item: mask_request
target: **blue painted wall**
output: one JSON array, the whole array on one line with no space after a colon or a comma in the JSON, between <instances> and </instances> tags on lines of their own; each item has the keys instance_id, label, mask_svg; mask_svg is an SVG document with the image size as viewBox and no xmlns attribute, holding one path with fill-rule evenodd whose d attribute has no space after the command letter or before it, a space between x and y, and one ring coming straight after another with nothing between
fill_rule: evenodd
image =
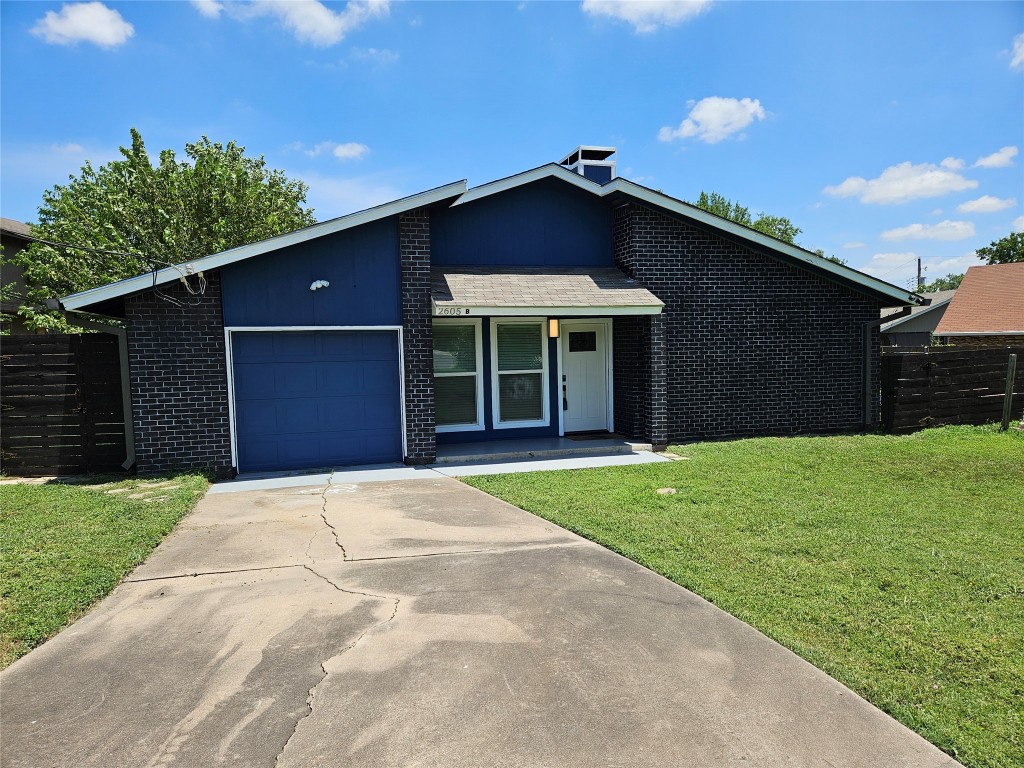
<instances>
[{"instance_id":1,"label":"blue painted wall","mask_svg":"<svg viewBox=\"0 0 1024 768\"><path fill-rule=\"evenodd\" d=\"M401 325L401 303L398 222L396 216L275 251L224 267L221 271L224 320L226 326ZM330 286L311 292L310 286L314 280L327 280Z\"/></svg>"},{"instance_id":2,"label":"blue painted wall","mask_svg":"<svg viewBox=\"0 0 1024 768\"><path fill-rule=\"evenodd\" d=\"M557 339L548 339L549 404L550 425L546 427L512 428L494 429L493 425L491 352L490 343L490 318L482 318L481 329L483 345L484 381L484 412L486 429L478 431L452 432L438 432L436 436L438 445L476 442L491 440L509 440L521 438L558 436L559 410L561 406L559 383L557 379Z\"/></svg>"},{"instance_id":3,"label":"blue painted wall","mask_svg":"<svg viewBox=\"0 0 1024 768\"><path fill-rule=\"evenodd\" d=\"M547 266L613 266L612 245L612 215L607 203L594 195L558 179L550 178L451 208L433 209L431 219L432 263L436 266L459 265Z\"/></svg>"}]
</instances>

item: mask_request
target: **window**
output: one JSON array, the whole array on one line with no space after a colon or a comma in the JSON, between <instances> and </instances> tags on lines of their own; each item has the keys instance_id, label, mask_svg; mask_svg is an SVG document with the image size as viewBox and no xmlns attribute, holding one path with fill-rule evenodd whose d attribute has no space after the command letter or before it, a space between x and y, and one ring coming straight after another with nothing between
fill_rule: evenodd
<instances>
[{"instance_id":1,"label":"window","mask_svg":"<svg viewBox=\"0 0 1024 768\"><path fill-rule=\"evenodd\" d=\"M527 320L494 320L491 327L493 381L492 388L495 428L545 426L549 424L548 399L546 319L531 318Z\"/></svg>"},{"instance_id":2,"label":"window","mask_svg":"<svg viewBox=\"0 0 1024 768\"><path fill-rule=\"evenodd\" d=\"M433 324L433 354L436 432L478 430L483 429L482 384L482 359L481 328L479 320L453 322L435 320Z\"/></svg>"}]
</instances>

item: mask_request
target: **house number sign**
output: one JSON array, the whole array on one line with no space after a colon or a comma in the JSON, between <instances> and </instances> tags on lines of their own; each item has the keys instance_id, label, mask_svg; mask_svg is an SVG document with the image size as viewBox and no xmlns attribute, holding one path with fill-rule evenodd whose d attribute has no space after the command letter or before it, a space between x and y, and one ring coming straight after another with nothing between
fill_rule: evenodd
<instances>
[{"instance_id":1,"label":"house number sign","mask_svg":"<svg viewBox=\"0 0 1024 768\"><path fill-rule=\"evenodd\" d=\"M437 307L435 312L436 316L464 316L470 314L470 309L461 307Z\"/></svg>"}]
</instances>

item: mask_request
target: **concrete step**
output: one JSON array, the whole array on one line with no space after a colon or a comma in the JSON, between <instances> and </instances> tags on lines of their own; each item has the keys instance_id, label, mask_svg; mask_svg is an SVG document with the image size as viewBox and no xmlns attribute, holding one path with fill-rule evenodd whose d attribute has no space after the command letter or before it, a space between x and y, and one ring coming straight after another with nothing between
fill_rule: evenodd
<instances>
[{"instance_id":1,"label":"concrete step","mask_svg":"<svg viewBox=\"0 0 1024 768\"><path fill-rule=\"evenodd\" d=\"M551 458L627 454L643 451L651 451L651 444L612 439L604 440L600 439L575 441L562 438L547 438L539 440L518 440L486 442L469 444L440 446L436 458L436 464L473 463L491 461L505 461L535 458Z\"/></svg>"}]
</instances>

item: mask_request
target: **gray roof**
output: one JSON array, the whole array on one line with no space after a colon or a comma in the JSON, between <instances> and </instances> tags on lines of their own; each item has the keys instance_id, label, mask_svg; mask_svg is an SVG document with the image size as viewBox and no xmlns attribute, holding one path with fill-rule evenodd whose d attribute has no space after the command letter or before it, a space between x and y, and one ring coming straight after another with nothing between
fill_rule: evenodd
<instances>
[{"instance_id":1,"label":"gray roof","mask_svg":"<svg viewBox=\"0 0 1024 768\"><path fill-rule=\"evenodd\" d=\"M493 307L660 307L664 304L648 290L616 268L475 267L433 267L432 272L432 298L436 306Z\"/></svg>"},{"instance_id":2,"label":"gray roof","mask_svg":"<svg viewBox=\"0 0 1024 768\"><path fill-rule=\"evenodd\" d=\"M903 316L893 321L883 324L880 328L881 332L885 332L891 328L896 326L917 315L945 305L952 299L956 292L956 289L952 290L919 294L931 301L930 305L924 306L912 306L911 311L909 316ZM892 308L881 309L881 316L883 318L900 311L900 307Z\"/></svg>"},{"instance_id":3,"label":"gray roof","mask_svg":"<svg viewBox=\"0 0 1024 768\"><path fill-rule=\"evenodd\" d=\"M22 222L4 217L0 217L0 230L5 234L9 234L17 236L27 237L31 237L31 230L30 225Z\"/></svg>"}]
</instances>

